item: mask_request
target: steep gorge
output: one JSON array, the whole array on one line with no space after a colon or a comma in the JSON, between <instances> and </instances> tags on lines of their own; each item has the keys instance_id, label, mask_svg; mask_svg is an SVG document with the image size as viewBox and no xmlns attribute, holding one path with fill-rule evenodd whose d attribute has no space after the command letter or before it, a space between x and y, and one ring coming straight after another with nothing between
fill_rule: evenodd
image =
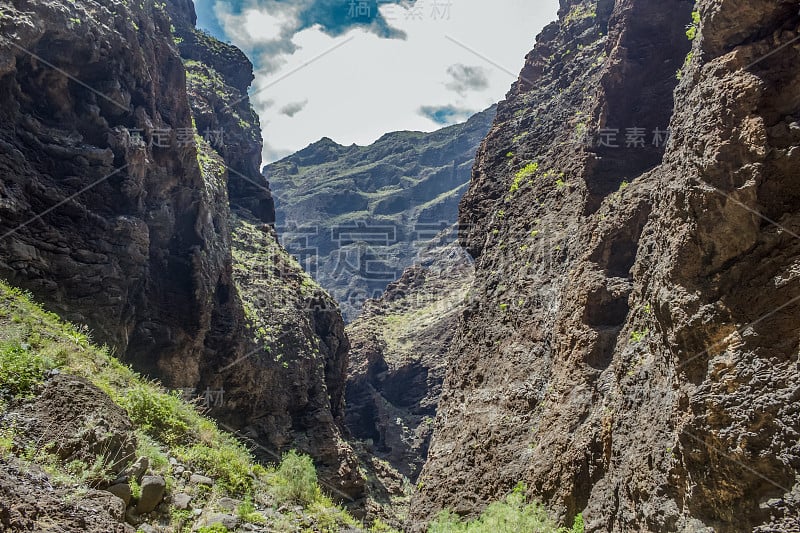
<instances>
[{"instance_id":1,"label":"steep gorge","mask_svg":"<svg viewBox=\"0 0 800 533\"><path fill-rule=\"evenodd\" d=\"M420 532L442 508L472 518L521 482L566 525L582 513L588 531L800 532L799 304L800 164L800 17L798 0L561 0L559 20L544 29L482 143L460 211L459 241L475 265L451 246L435 246L428 262L409 268L347 331L336 303L278 243L272 194L261 172L259 124L247 96L253 66L240 51L197 30L192 2L32 0L0 2L0 275L115 349L120 359L172 389L225 392L210 414L253 443L268 461L291 447L313 454L326 485L344 499L374 498L399 522L392 497L408 498L395 469L417 482L405 529ZM412 213L414 221L432 222L453 205L482 117L454 141L445 134L446 157L425 151L432 170L420 180L371 160L344 180L377 180L353 200L379 223L409 199L384 178L418 184L444 175L436 196ZM271 168L287 184L315 165L353 163L363 151L323 141ZM44 495L40 474L2 464L0 493L18 482L45 516L57 497ZM402 162L419 171L414 134L400 133L382 140L402 147ZM346 431L353 435L368 476L385 465L393 486L363 476ZM300 211L314 205L331 182L322 187L293 207ZM64 508L64 521L94 519L74 506ZM122 526L100 515L99 529Z\"/></svg>"},{"instance_id":2,"label":"steep gorge","mask_svg":"<svg viewBox=\"0 0 800 533\"><path fill-rule=\"evenodd\" d=\"M327 137L284 159L266 166L263 171L271 183L277 199L277 223L283 244L341 305L345 319L349 322L356 318L367 300L379 298L388 284L398 279L405 269L424 259L418 253L438 234L456 223L459 201L467 187L476 150L488 130L495 113L494 105L466 121L431 132L402 131L387 133L369 146L341 146Z\"/></svg>"}]
</instances>

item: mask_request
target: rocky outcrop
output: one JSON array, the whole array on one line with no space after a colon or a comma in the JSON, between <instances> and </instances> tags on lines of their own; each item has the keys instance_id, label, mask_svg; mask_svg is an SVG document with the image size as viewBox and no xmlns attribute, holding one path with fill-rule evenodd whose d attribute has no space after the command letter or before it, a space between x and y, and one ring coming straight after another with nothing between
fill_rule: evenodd
<instances>
[{"instance_id":1,"label":"rocky outcrop","mask_svg":"<svg viewBox=\"0 0 800 533\"><path fill-rule=\"evenodd\" d=\"M58 530L73 533L134 533L136 529L122 521L125 505L119 498L105 491L90 490L77 498L70 490L59 487L53 488L47 473L36 466L13 459L0 459L0 525L4 531L24 532L45 531L57 524Z\"/></svg>"},{"instance_id":2,"label":"rocky outcrop","mask_svg":"<svg viewBox=\"0 0 800 533\"><path fill-rule=\"evenodd\" d=\"M415 530L443 507L471 516L522 481L566 523L583 512L587 531L791 531L798 523L797 321L796 222L800 208L793 176L800 170L800 101L791 88L798 82L798 2L699 1L695 18L691 1L561 1L560 19L541 33L478 155L470 187L461 204L462 244L477 258L474 292L453 343L429 454L411 510ZM667 145L653 138L669 124L673 133Z\"/></svg>"},{"instance_id":3,"label":"rocky outcrop","mask_svg":"<svg viewBox=\"0 0 800 533\"><path fill-rule=\"evenodd\" d=\"M265 460L274 461L277 455L292 447L313 456L317 462L320 479L337 491L335 497L357 498L361 493L364 483L351 447L343 441L339 425L343 420L345 372L347 367L349 343L344 332L344 324L334 302L277 243L275 231L271 227L237 215L233 219L234 255L234 280L244 303L243 348L220 361L222 368L209 369L209 381L203 385L212 390L225 390L225 403L215 413L261 445L255 452Z\"/></svg>"},{"instance_id":4,"label":"rocky outcrop","mask_svg":"<svg viewBox=\"0 0 800 533\"><path fill-rule=\"evenodd\" d=\"M446 355L472 280L472 260L454 243L446 244L448 238L442 235L437 243L430 245L425 254L427 261L407 269L399 280L389 285L381 299L367 301L362 314L347 330L352 342L347 384L346 413L347 426L354 437L369 442L373 453L386 461L413 482L417 477L427 454L437 404L446 367Z\"/></svg>"},{"instance_id":5,"label":"rocky outcrop","mask_svg":"<svg viewBox=\"0 0 800 533\"><path fill-rule=\"evenodd\" d=\"M342 146L326 138L280 161L265 167L264 172L271 182L277 198L277 222L284 244L340 303L346 320L351 321L357 316L366 300L380 297L387 284L397 280L404 270L418 261L418 251L441 231L455 224L459 199L466 189L477 146L488 130L495 113L494 105L464 123L448 127L432 133L412 132L395 132L386 134L370 146Z\"/></svg>"},{"instance_id":6,"label":"rocky outcrop","mask_svg":"<svg viewBox=\"0 0 800 533\"><path fill-rule=\"evenodd\" d=\"M133 425L125 412L98 388L84 379L73 376L54 375L34 400L16 403L3 417L3 425L12 427L17 434L17 446L22 449L41 447L65 463L80 462L85 469L98 463L103 465L102 471L107 475L117 475L134 460L137 440L133 432ZM88 479L93 484L107 486L103 479Z\"/></svg>"},{"instance_id":7,"label":"rocky outcrop","mask_svg":"<svg viewBox=\"0 0 800 533\"><path fill-rule=\"evenodd\" d=\"M352 437L361 442L361 459L367 473L369 501L365 507L374 516L399 527L408 509L408 485L414 485L427 455L447 360L446 355L460 316L465 308L473 273L471 258L445 233L422 250L423 261L405 271L399 280L389 285L380 299L367 301L361 314L347 329L352 344L347 382L346 403L346 424Z\"/></svg>"},{"instance_id":8,"label":"rocky outcrop","mask_svg":"<svg viewBox=\"0 0 800 533\"><path fill-rule=\"evenodd\" d=\"M195 147L177 140L178 128L192 128L183 69L169 34L170 20L166 12L150 1L143 4L43 1L3 5L0 80L3 104L0 137L2 188L1 275L18 286L25 287L72 321L90 325L96 338L113 346L147 371L158 372L160 362L183 360L188 373L197 373L191 362L199 359L211 321L207 300L212 300L219 285L223 285L230 238L217 230L224 227L228 206L206 188L198 166Z\"/></svg>"},{"instance_id":9,"label":"rocky outcrop","mask_svg":"<svg viewBox=\"0 0 800 533\"><path fill-rule=\"evenodd\" d=\"M352 498L360 496L363 484L352 449L343 441L339 424L343 423L344 386L349 345L338 306L277 243L278 235L270 225L275 219L274 206L268 184L260 173L262 142L259 122L246 93L252 78L252 63L236 48L220 42L189 25L179 23L194 20L194 10L186 14L179 3L170 8L178 22L174 34L186 67L189 99L198 133L214 132L200 140L200 164L210 181L227 183L231 207L230 230L232 237L232 290L217 312L217 326L199 384L190 383L199 390L224 391L224 399L212 412L260 445L263 459L272 461L291 447L315 457L320 478L340 497Z\"/></svg>"},{"instance_id":10,"label":"rocky outcrop","mask_svg":"<svg viewBox=\"0 0 800 533\"><path fill-rule=\"evenodd\" d=\"M254 78L252 64L242 51L233 46L219 41L195 28L195 17L193 5L189 10L178 2L170 3L175 23L173 36L186 66L189 98L196 129L224 159L228 172L228 190L231 206L235 209L246 209L263 222L272 224L275 220L274 204L269 186L260 172L262 140L259 118L250 104L247 91Z\"/></svg>"},{"instance_id":11,"label":"rocky outcrop","mask_svg":"<svg viewBox=\"0 0 800 533\"><path fill-rule=\"evenodd\" d=\"M266 253L277 244L269 225L275 218L269 187L259 172L261 144L258 122L246 96L253 68L241 52L194 29L195 12L190 2L113 2L38 0L24 3L0 3L0 96L0 276L31 292L59 315L88 327L95 339L114 348L121 359L168 386L204 395L214 415L229 427L245 431L274 456L293 446L317 457L322 479L346 496L359 494L361 483L352 453L340 438L347 344L337 307L293 264L276 265L261 260L262 276L240 268L248 253ZM266 283L276 291L267 295L293 306L280 317L260 309L249 284ZM232 239L233 230L242 228L246 220L260 240ZM280 341L253 333L259 328L293 331ZM306 282L305 292L314 294L310 307L291 280Z\"/></svg>"}]
</instances>

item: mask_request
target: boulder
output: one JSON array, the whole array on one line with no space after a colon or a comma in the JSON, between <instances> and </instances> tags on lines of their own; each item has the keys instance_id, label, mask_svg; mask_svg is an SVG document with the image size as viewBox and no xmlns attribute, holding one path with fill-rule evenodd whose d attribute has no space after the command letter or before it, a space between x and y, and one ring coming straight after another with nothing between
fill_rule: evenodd
<instances>
[{"instance_id":1,"label":"boulder","mask_svg":"<svg viewBox=\"0 0 800 533\"><path fill-rule=\"evenodd\" d=\"M182 510L189 509L191 503L192 497L191 495L184 493L180 493L172 496L172 506L177 509Z\"/></svg>"},{"instance_id":2,"label":"boulder","mask_svg":"<svg viewBox=\"0 0 800 533\"><path fill-rule=\"evenodd\" d=\"M106 489L107 491L121 499L126 507L129 505L132 495L131 489L128 483L117 483L112 485Z\"/></svg>"},{"instance_id":3,"label":"boulder","mask_svg":"<svg viewBox=\"0 0 800 533\"><path fill-rule=\"evenodd\" d=\"M158 505L162 501L166 487L166 483L163 477L159 476L143 476L141 483L141 495L137 504L136 510L139 515L153 511Z\"/></svg>"},{"instance_id":4,"label":"boulder","mask_svg":"<svg viewBox=\"0 0 800 533\"><path fill-rule=\"evenodd\" d=\"M194 485L198 485L213 486L214 482L211 478L198 474L192 474L189 479L189 482Z\"/></svg>"}]
</instances>

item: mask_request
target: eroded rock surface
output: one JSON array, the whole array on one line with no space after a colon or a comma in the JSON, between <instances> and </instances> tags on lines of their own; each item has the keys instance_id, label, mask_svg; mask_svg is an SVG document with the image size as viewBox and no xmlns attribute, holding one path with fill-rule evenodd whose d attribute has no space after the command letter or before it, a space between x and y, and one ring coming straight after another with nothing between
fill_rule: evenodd
<instances>
[{"instance_id":1,"label":"eroded rock surface","mask_svg":"<svg viewBox=\"0 0 800 533\"><path fill-rule=\"evenodd\" d=\"M407 512L410 489L415 485L428 451L441 388L447 366L447 352L466 303L473 273L472 259L446 234L442 234L421 252L422 262L406 270L399 280L389 285L380 299L366 302L363 313L346 329L352 343L347 383L345 419L350 435L361 443L359 455L367 473L368 500L365 506L369 514L399 527Z\"/></svg>"},{"instance_id":2,"label":"eroded rock surface","mask_svg":"<svg viewBox=\"0 0 800 533\"><path fill-rule=\"evenodd\" d=\"M430 451L412 507L413 528L418 529L442 507L472 516L522 481L567 523L582 511L588 531L792 531L798 525L798 427L797 241L800 100L796 91L800 61L798 2L700 0L698 36L690 43L684 32L692 20L692 3L643 0L561 2L560 19L541 33L478 155L470 189L461 203L462 242L476 259L475 296L462 321L452 347ZM604 129L618 129L617 148L599 145ZM626 143L627 128L644 128L645 143ZM654 131L672 129L669 144L654 145Z\"/></svg>"},{"instance_id":3,"label":"eroded rock surface","mask_svg":"<svg viewBox=\"0 0 800 533\"><path fill-rule=\"evenodd\" d=\"M241 261L250 253L281 254L269 225L275 218L268 184L259 172L261 143L258 121L246 95L253 67L240 51L196 30L193 4L185 0L132 2L36 0L0 4L0 189L0 274L70 321L87 325L94 339L113 347L120 358L169 387L204 395L213 415L234 430L243 430L276 456L292 446L317 458L322 478L345 495L358 495L362 483L350 448L342 441L337 421L342 419L347 346L343 322L335 304L305 277L298 265L261 263L263 276L242 272ZM269 280L272 300L284 299L290 305L281 316L260 308L250 287ZM231 237L246 219L263 239L258 244ZM311 306L294 282L306 281ZM275 338L256 334L259 328L278 330ZM273 342L286 329L292 336Z\"/></svg>"}]
</instances>

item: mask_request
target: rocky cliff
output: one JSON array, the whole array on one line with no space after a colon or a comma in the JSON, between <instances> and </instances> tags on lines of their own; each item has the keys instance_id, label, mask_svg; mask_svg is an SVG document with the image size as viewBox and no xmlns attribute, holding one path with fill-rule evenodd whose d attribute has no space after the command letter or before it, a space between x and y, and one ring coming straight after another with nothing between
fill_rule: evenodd
<instances>
[{"instance_id":1,"label":"rocky cliff","mask_svg":"<svg viewBox=\"0 0 800 533\"><path fill-rule=\"evenodd\" d=\"M405 271L399 280L389 285L380 299L367 301L361 316L346 329L352 342L347 385L347 426L356 438L370 441L375 454L387 460L404 475L415 481L426 456L439 395L446 368L446 355L472 280L472 261L455 243L445 244L449 238L443 234L439 240L430 244L424 255L426 259Z\"/></svg>"},{"instance_id":2,"label":"rocky cliff","mask_svg":"<svg viewBox=\"0 0 800 533\"><path fill-rule=\"evenodd\" d=\"M447 366L447 354L461 314L465 307L473 274L472 260L446 231L427 245L420 255L420 262L407 269L397 281L389 285L380 299L367 301L360 316L346 328L352 345L347 376L345 421L351 436L360 443L360 456L368 474L369 512L393 525L400 526L408 511L409 489L415 485L429 448L439 397Z\"/></svg>"},{"instance_id":3,"label":"rocky cliff","mask_svg":"<svg viewBox=\"0 0 800 533\"><path fill-rule=\"evenodd\" d=\"M800 100L795 89L799 74L798 1L703 0L699 2L639 0L562 0L558 21L544 29L478 153L470 187L461 204L462 243L477 260L473 297L454 338L429 455L412 508L415 529L444 507L471 516L522 481L566 523L583 512L587 531L795 531L800 520L798 430L798 332L797 223L800 210L795 177L800 169Z\"/></svg>"},{"instance_id":4,"label":"rocky cliff","mask_svg":"<svg viewBox=\"0 0 800 533\"><path fill-rule=\"evenodd\" d=\"M388 283L395 281L405 269L415 263L420 249L440 232L456 223L458 202L466 189L477 148L488 130L495 113L494 105L466 122L429 133L403 131L388 133L370 146L342 146L329 139L324 139L264 169L277 198L277 222L284 244L340 303L346 319L350 321L356 317L367 299L378 298Z\"/></svg>"},{"instance_id":5,"label":"rocky cliff","mask_svg":"<svg viewBox=\"0 0 800 533\"><path fill-rule=\"evenodd\" d=\"M187 1L141 3L43 0L0 4L0 92L2 96L0 136L0 276L29 291L61 316L88 327L96 339L114 348L119 356L140 371L190 395L214 392L213 415L252 437L272 455L294 446L317 457L322 478L346 495L359 495L362 483L351 452L340 438L347 344L337 307L282 251L270 226L275 214L268 186L259 172L261 145L258 122L246 96L253 68L241 52L194 29L194 7ZM265 301L283 301L280 313Z\"/></svg>"}]
</instances>

